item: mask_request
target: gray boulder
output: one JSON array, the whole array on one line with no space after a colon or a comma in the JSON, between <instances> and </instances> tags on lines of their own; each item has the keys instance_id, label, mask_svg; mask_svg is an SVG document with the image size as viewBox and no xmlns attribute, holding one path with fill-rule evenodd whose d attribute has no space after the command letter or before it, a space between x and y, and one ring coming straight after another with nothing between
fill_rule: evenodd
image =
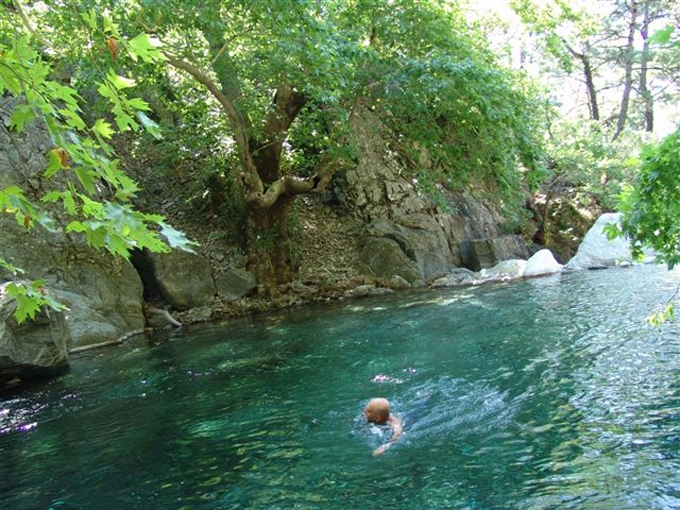
<instances>
[{"instance_id":1,"label":"gray boulder","mask_svg":"<svg viewBox=\"0 0 680 510\"><path fill-rule=\"evenodd\" d=\"M213 302L217 291L209 262L202 255L176 250L169 253L150 253L154 275L165 302L178 310L182 310L209 305Z\"/></svg>"},{"instance_id":2,"label":"gray boulder","mask_svg":"<svg viewBox=\"0 0 680 510\"><path fill-rule=\"evenodd\" d=\"M368 273L380 278L390 279L396 275L411 283L422 278L420 270L415 262L406 255L397 241L384 237L371 237L366 239L364 245L359 254L359 260L364 272Z\"/></svg>"},{"instance_id":3,"label":"gray boulder","mask_svg":"<svg viewBox=\"0 0 680 510\"><path fill-rule=\"evenodd\" d=\"M374 237L391 239L397 243L404 254L414 262L420 273L420 279L427 279L434 274L445 273L455 267L451 252L443 230L434 217L426 214L419 213L398 217L393 221L383 220L374 221L367 229L369 235Z\"/></svg>"},{"instance_id":4,"label":"gray boulder","mask_svg":"<svg viewBox=\"0 0 680 510\"><path fill-rule=\"evenodd\" d=\"M69 342L69 331L63 314L52 310L41 310L33 321L26 321L19 325L13 315L17 306L16 301L7 297L4 292L6 285L0 286L0 383L17 377L24 378L32 376L48 374L61 371L68 366L67 346Z\"/></svg>"},{"instance_id":5,"label":"gray boulder","mask_svg":"<svg viewBox=\"0 0 680 510\"><path fill-rule=\"evenodd\" d=\"M521 237L514 235L506 235L506 236L475 239L464 241L461 245L461 251L463 258L463 265L468 268L474 271L479 271L486 268L491 268L502 261L510 259L529 259L529 253L525 242Z\"/></svg>"},{"instance_id":6,"label":"gray boulder","mask_svg":"<svg viewBox=\"0 0 680 510\"><path fill-rule=\"evenodd\" d=\"M218 295L225 298L234 300L242 297L246 295L257 287L257 281L255 275L251 272L241 268L236 268L225 273L216 278L216 285Z\"/></svg>"}]
</instances>

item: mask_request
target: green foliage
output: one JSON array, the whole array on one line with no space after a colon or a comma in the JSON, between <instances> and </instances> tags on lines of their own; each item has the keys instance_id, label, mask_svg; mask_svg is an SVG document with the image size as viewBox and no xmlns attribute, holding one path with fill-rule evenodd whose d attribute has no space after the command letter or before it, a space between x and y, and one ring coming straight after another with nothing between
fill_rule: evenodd
<instances>
[{"instance_id":1,"label":"green foliage","mask_svg":"<svg viewBox=\"0 0 680 510\"><path fill-rule=\"evenodd\" d=\"M609 238L625 235L630 241L632 254L639 259L643 257L645 249L650 248L655 251L658 262L667 264L669 269L673 269L680 261L680 124L674 132L657 144L647 146L642 153L642 163L634 186L627 186L622 192L619 198L619 208L623 215L621 226L609 225L604 229ZM674 306L673 301L680 290L680 286L666 304L665 308L650 315L646 321L652 325L657 326L674 317Z\"/></svg>"},{"instance_id":2,"label":"green foliage","mask_svg":"<svg viewBox=\"0 0 680 510\"><path fill-rule=\"evenodd\" d=\"M420 183L440 182L450 189L463 189L471 183L482 183L495 188L497 196L506 201L537 170L541 149L538 115L541 109L538 98L530 86L513 73L501 68L480 42L481 34L460 29L466 25L459 12L440 4L420 2L408 6L404 3L396 3L403 11L389 6L384 16L386 35L379 32L371 67L378 70L372 79L382 86L372 88L370 96L374 110L394 135L391 139L392 149L403 158Z\"/></svg>"},{"instance_id":3,"label":"green foliage","mask_svg":"<svg viewBox=\"0 0 680 510\"><path fill-rule=\"evenodd\" d=\"M17 305L14 316L18 323L21 323L28 318L33 318L38 311L45 305L56 311L64 310L65 306L50 296L48 290L44 287L44 280L25 281L17 279L24 272L19 268L14 266L0 257L0 268L5 270L12 274L15 280L4 285L0 286L0 299L4 293L8 297L16 300Z\"/></svg>"},{"instance_id":4,"label":"green foliage","mask_svg":"<svg viewBox=\"0 0 680 510\"><path fill-rule=\"evenodd\" d=\"M623 187L633 179L638 165L637 154L642 142L637 134L632 132L625 132L615 140L612 140L612 131L598 122L582 120L574 122L562 120L551 127L546 149L548 160L545 178L541 187L542 193L554 195L564 193L570 196L572 200L586 206L593 202L605 210L613 210L618 196Z\"/></svg>"},{"instance_id":5,"label":"green foliage","mask_svg":"<svg viewBox=\"0 0 680 510\"><path fill-rule=\"evenodd\" d=\"M657 254L659 261L666 264L671 269L680 262L680 125L675 131L658 144L647 146L642 153L642 163L635 186L627 188L621 196L619 207L623 215L621 231L630 239L634 256L641 257L645 247L653 249Z\"/></svg>"},{"instance_id":6,"label":"green foliage","mask_svg":"<svg viewBox=\"0 0 680 510\"><path fill-rule=\"evenodd\" d=\"M45 176L49 178L58 174L65 176L67 184L64 189L52 192L41 198L45 202L61 202L66 216L71 218L66 231L83 233L89 244L96 248L103 248L114 254L128 257L132 248L145 247L155 251L169 251L168 245L190 251L192 243L166 224L161 216L141 213L134 210L129 202L138 190L137 185L119 167L108 141L116 132L143 129L158 137L158 127L143 113L150 109L144 100L126 95L135 84L134 80L116 71L115 65L122 49L132 61L156 62L163 58L152 39L145 33L128 40L121 36L118 26L106 11L98 12L92 9L75 18L86 21L86 27L79 26L71 35L74 42L86 34L105 42L103 46L108 53L108 64L103 70L98 64L92 67L100 72L97 90L108 103L107 109L117 128L104 118L97 118L90 122L83 110L83 99L76 88L58 81L54 63L58 63L68 47L66 33L46 29L47 36L31 25L31 19L40 26L44 21L40 7L28 7L29 13L14 11L22 8L19 2L12 11L5 7L0 25L0 96L11 95L18 99L19 103L10 120L10 128L21 132L28 123L38 119L44 122L55 146L49 155ZM32 228L35 222L52 231L56 228L54 220L38 206L30 201L19 186L12 185L0 190L0 211L15 215L16 221L25 228ZM17 299L19 306L15 317L20 322L31 316L44 304L59 310L60 305L51 301L41 282L11 282L6 291ZM104 190L108 190L111 200L100 201ZM72 28L78 26L72 18L67 25ZM3 260L3 268L11 267Z\"/></svg>"},{"instance_id":7,"label":"green foliage","mask_svg":"<svg viewBox=\"0 0 680 510\"><path fill-rule=\"evenodd\" d=\"M674 48L680 48L680 32L676 26L671 23L664 28L657 31L649 37L649 42L652 44Z\"/></svg>"}]
</instances>

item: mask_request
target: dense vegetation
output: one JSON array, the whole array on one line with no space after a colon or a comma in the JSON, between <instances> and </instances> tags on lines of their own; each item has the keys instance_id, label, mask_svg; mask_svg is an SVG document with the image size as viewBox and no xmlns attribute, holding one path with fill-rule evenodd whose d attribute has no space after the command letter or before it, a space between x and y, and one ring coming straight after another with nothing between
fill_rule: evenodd
<instances>
[{"instance_id":1,"label":"dense vegetation","mask_svg":"<svg viewBox=\"0 0 680 510\"><path fill-rule=\"evenodd\" d=\"M0 3L0 94L19 97L25 103L14 112L11 128L18 130L38 115L44 119L55 144L46 173L68 177L63 190L32 198L16 185L0 189L0 207L27 228L56 228L39 201L61 204L68 219L66 231L82 234L91 245L125 257L133 247L154 250L191 249L191 243L158 215L140 212L133 207L137 184L122 171L110 141L130 131L143 143L165 144L171 158L200 154L205 164L190 178L195 189L206 190L244 217L244 249L262 287L269 290L293 277L289 241L290 213L297 196L322 192L335 175L356 162L352 125L365 113L377 117L389 135L389 146L424 190L463 189L473 184L492 190L507 211L520 211L528 191L533 191L540 220L536 242L550 244L552 203L565 199L578 206L614 207L616 194L638 171L634 144L643 138L637 131L654 132L653 109L677 89L678 49L671 28L655 39L647 35L651 21L673 15L670 1L601 2L613 11L596 18L563 2L512 2L527 29L527 47L544 74L584 76L587 113L564 118L550 93L523 68L512 70L490 49L488 24L470 24L461 5L441 0L311 0L110 1L12 2ZM20 270L1 258L0 264L16 276L8 291L22 300L23 318L50 301L38 282L20 283ZM631 211L669 196L659 190L638 194ZM614 80L622 91L617 101L602 101L600 92L611 89ZM672 262L677 255L677 229L663 246ZM654 218L641 216L634 229L649 233ZM644 34L644 47L638 52L634 36ZM678 211L671 208L669 220L678 224ZM658 175L651 170L646 178L656 184Z\"/></svg>"}]
</instances>

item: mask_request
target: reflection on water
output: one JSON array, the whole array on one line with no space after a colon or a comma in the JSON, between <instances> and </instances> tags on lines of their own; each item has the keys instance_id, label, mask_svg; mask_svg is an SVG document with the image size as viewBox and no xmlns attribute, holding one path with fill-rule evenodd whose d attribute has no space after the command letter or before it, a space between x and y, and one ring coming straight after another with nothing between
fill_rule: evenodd
<instances>
[{"instance_id":1,"label":"reflection on water","mask_svg":"<svg viewBox=\"0 0 680 510\"><path fill-rule=\"evenodd\" d=\"M437 292L420 292L274 315L176 331L154 347L141 341L78 356L69 374L0 401L0 495L4 508L125 509L303 508L524 509L680 509L680 332L676 322L654 330L643 322L651 306L674 293L680 273L649 267L567 274L515 283ZM371 451L389 438L391 430L364 423L362 408L371 396L386 396L404 423L404 437L382 457L372 458Z\"/></svg>"}]
</instances>

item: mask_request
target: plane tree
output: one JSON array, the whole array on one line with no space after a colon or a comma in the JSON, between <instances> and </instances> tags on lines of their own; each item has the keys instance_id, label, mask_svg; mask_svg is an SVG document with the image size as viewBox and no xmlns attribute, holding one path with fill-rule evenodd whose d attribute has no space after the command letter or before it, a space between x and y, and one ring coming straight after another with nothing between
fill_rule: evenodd
<instances>
[{"instance_id":1,"label":"plane tree","mask_svg":"<svg viewBox=\"0 0 680 510\"><path fill-rule=\"evenodd\" d=\"M468 28L461 13L449 2L434 0L298 0L209 0L205 1L149 0L124 2L63 0L23 4L17 0L4 9L16 20L20 18L33 46L43 46L41 39L50 39L51 50L42 52L41 61L52 61L67 90L96 90L84 117L96 119L98 110L106 114L99 124L123 132L142 127L161 135L148 103L126 95L137 85L149 84L167 102L185 104L199 96L206 106L201 121L225 130L216 149L232 156L237 168L224 168L221 181L238 190L244 211L244 246L250 267L267 293L294 276L289 237L291 207L299 195L322 193L337 173L356 162L351 129L359 114L369 111L383 121L400 152L412 165L414 174L461 187L474 178L516 192L525 177L539 168L540 146L535 135L535 105L528 87L510 72L499 68L480 35Z\"/></svg>"}]
</instances>

